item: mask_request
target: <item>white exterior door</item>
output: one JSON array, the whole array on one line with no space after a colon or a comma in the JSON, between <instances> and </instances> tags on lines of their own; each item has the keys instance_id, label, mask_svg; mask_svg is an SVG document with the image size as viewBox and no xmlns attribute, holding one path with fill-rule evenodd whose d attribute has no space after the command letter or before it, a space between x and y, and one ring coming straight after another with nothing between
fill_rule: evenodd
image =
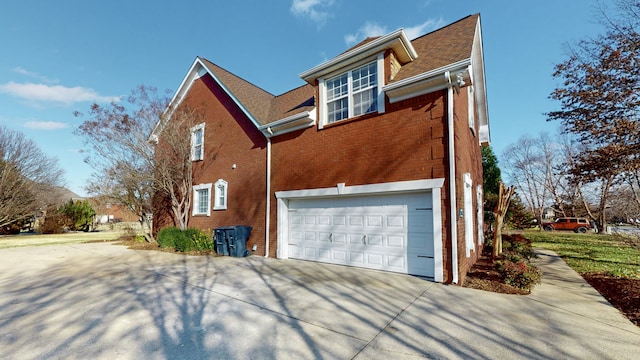
<instances>
[{"instance_id":1,"label":"white exterior door","mask_svg":"<svg viewBox=\"0 0 640 360\"><path fill-rule=\"evenodd\" d=\"M387 195L374 195L290 200L288 206L288 255L292 258L309 260L411 274L429 277L434 277L434 246L432 197L430 192Z\"/></svg>"}]
</instances>

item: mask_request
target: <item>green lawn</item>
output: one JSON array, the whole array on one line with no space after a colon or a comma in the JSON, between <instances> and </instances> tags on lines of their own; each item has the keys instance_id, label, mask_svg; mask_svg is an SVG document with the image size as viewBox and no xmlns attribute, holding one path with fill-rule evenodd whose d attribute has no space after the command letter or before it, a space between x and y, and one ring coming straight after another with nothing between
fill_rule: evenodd
<instances>
[{"instance_id":1,"label":"green lawn","mask_svg":"<svg viewBox=\"0 0 640 360\"><path fill-rule=\"evenodd\" d=\"M35 246L59 244L67 244L91 242L110 241L114 241L121 237L124 233L121 231L109 231L91 232L87 233L83 232L74 233L58 234L45 235L37 234L24 234L12 236L0 236L0 249L14 247Z\"/></svg>"},{"instance_id":2,"label":"green lawn","mask_svg":"<svg viewBox=\"0 0 640 360\"><path fill-rule=\"evenodd\" d=\"M592 272L603 273L619 277L640 279L640 249L633 247L621 237L616 235L578 234L567 232L550 232L528 231L524 236L531 240L533 248L543 248L556 252L566 261L568 265L581 274Z\"/></svg>"}]
</instances>

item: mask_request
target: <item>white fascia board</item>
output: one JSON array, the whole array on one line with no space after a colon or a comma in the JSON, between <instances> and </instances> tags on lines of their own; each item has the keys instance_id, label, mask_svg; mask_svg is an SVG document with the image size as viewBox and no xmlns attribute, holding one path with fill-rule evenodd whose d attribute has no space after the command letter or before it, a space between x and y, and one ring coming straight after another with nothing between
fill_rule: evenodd
<instances>
[{"instance_id":1,"label":"white fascia board","mask_svg":"<svg viewBox=\"0 0 640 360\"><path fill-rule=\"evenodd\" d=\"M362 195L387 194L405 192L414 192L425 191L436 188L442 188L444 184L444 178L416 180L394 182L373 184L364 185L346 186L343 184L337 184L337 187L300 190L280 191L275 193L276 198L281 199L297 199L312 198L329 197L349 195Z\"/></svg>"},{"instance_id":2,"label":"white fascia board","mask_svg":"<svg viewBox=\"0 0 640 360\"><path fill-rule=\"evenodd\" d=\"M463 80L469 85L471 81L471 77L469 72L469 68L471 64L471 58L468 58L418 75L384 86L383 90L389 98L390 103L394 103L400 101L439 90L446 89L450 83L455 83L457 75L463 73ZM451 79L446 78L446 74L450 74Z\"/></svg>"},{"instance_id":3,"label":"white fascia board","mask_svg":"<svg viewBox=\"0 0 640 360\"><path fill-rule=\"evenodd\" d=\"M205 64L200 61L200 63L204 69L206 69L208 74L216 81L221 88L225 91L241 110L250 120L254 125L257 129L261 126L259 122L255 118L242 104L236 97L223 83Z\"/></svg>"},{"instance_id":4,"label":"white fascia board","mask_svg":"<svg viewBox=\"0 0 640 360\"><path fill-rule=\"evenodd\" d=\"M168 107L163 114L163 118L169 117L170 119L173 109L177 108L184 98L185 95L189 90L195 81L204 75L203 70L212 77L229 96L250 120L256 128L260 128L260 124L235 96L203 62L198 56L196 58L171 100ZM158 125L157 123L152 134L155 134Z\"/></svg>"},{"instance_id":5,"label":"white fascia board","mask_svg":"<svg viewBox=\"0 0 640 360\"><path fill-rule=\"evenodd\" d=\"M338 56L298 75L306 82L311 83L318 78L371 56L390 48L394 49L402 62L406 63L412 61L418 57L418 55L403 29L399 29L391 33Z\"/></svg>"},{"instance_id":6,"label":"white fascia board","mask_svg":"<svg viewBox=\"0 0 640 360\"><path fill-rule=\"evenodd\" d=\"M296 114L290 116L259 127L259 130L267 137L272 137L308 127L315 126L316 122L316 111L315 108L310 111L306 111Z\"/></svg>"},{"instance_id":7,"label":"white fascia board","mask_svg":"<svg viewBox=\"0 0 640 360\"><path fill-rule=\"evenodd\" d=\"M173 110L177 108L190 88L198 74L197 68L203 65L199 58L197 56L177 89L163 113L160 120L155 125L149 137L148 141L157 141L158 136L157 132L160 131L161 124L169 119L173 113Z\"/></svg>"},{"instance_id":8,"label":"white fascia board","mask_svg":"<svg viewBox=\"0 0 640 360\"><path fill-rule=\"evenodd\" d=\"M488 109L485 74L483 46L480 20L479 18L476 27L476 32L472 49L473 76L475 82L476 104L478 112L478 118L480 129L480 138L481 144L490 144L490 138Z\"/></svg>"}]
</instances>

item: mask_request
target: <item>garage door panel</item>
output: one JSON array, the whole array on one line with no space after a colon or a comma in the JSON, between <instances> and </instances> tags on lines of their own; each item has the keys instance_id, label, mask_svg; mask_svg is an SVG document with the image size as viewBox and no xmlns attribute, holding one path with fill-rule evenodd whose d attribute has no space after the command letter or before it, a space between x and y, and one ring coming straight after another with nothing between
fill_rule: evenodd
<instances>
[{"instance_id":1,"label":"garage door panel","mask_svg":"<svg viewBox=\"0 0 640 360\"><path fill-rule=\"evenodd\" d=\"M405 226L405 216L393 215L391 216L387 216L386 219L386 223L387 227L392 228L404 228Z\"/></svg>"},{"instance_id":2,"label":"garage door panel","mask_svg":"<svg viewBox=\"0 0 640 360\"><path fill-rule=\"evenodd\" d=\"M391 247L392 248L404 248L405 246L405 238L402 236L398 236L390 235L392 236L387 236L387 246Z\"/></svg>"},{"instance_id":3,"label":"garage door panel","mask_svg":"<svg viewBox=\"0 0 640 360\"><path fill-rule=\"evenodd\" d=\"M374 246L382 246L383 244L383 236L379 234L369 234L366 239L367 245Z\"/></svg>"},{"instance_id":4,"label":"garage door panel","mask_svg":"<svg viewBox=\"0 0 640 360\"><path fill-rule=\"evenodd\" d=\"M434 270L432 265L429 269L429 263L433 264L433 232L430 194L381 195L305 200L289 200L289 257L390 271L428 276L433 276Z\"/></svg>"},{"instance_id":5,"label":"garage door panel","mask_svg":"<svg viewBox=\"0 0 640 360\"><path fill-rule=\"evenodd\" d=\"M360 227L364 226L364 217L360 215L356 216L351 215L350 217L349 215L349 226L352 227Z\"/></svg>"},{"instance_id":6,"label":"garage door panel","mask_svg":"<svg viewBox=\"0 0 640 360\"><path fill-rule=\"evenodd\" d=\"M347 259L347 252L343 250L337 250L335 249L331 251L332 253L332 260L336 261L339 263L344 263Z\"/></svg>"}]
</instances>

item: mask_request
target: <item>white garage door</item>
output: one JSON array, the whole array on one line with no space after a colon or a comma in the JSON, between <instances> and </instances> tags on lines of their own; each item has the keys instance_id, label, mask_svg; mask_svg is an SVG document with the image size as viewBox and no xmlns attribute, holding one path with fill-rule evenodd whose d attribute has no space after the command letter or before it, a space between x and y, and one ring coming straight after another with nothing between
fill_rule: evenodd
<instances>
[{"instance_id":1,"label":"white garage door","mask_svg":"<svg viewBox=\"0 0 640 360\"><path fill-rule=\"evenodd\" d=\"M289 200L289 238L288 251L289 257L294 258L398 272L430 277L434 277L433 214L431 193L413 193L397 195L361 196L304 200Z\"/></svg>"}]
</instances>

